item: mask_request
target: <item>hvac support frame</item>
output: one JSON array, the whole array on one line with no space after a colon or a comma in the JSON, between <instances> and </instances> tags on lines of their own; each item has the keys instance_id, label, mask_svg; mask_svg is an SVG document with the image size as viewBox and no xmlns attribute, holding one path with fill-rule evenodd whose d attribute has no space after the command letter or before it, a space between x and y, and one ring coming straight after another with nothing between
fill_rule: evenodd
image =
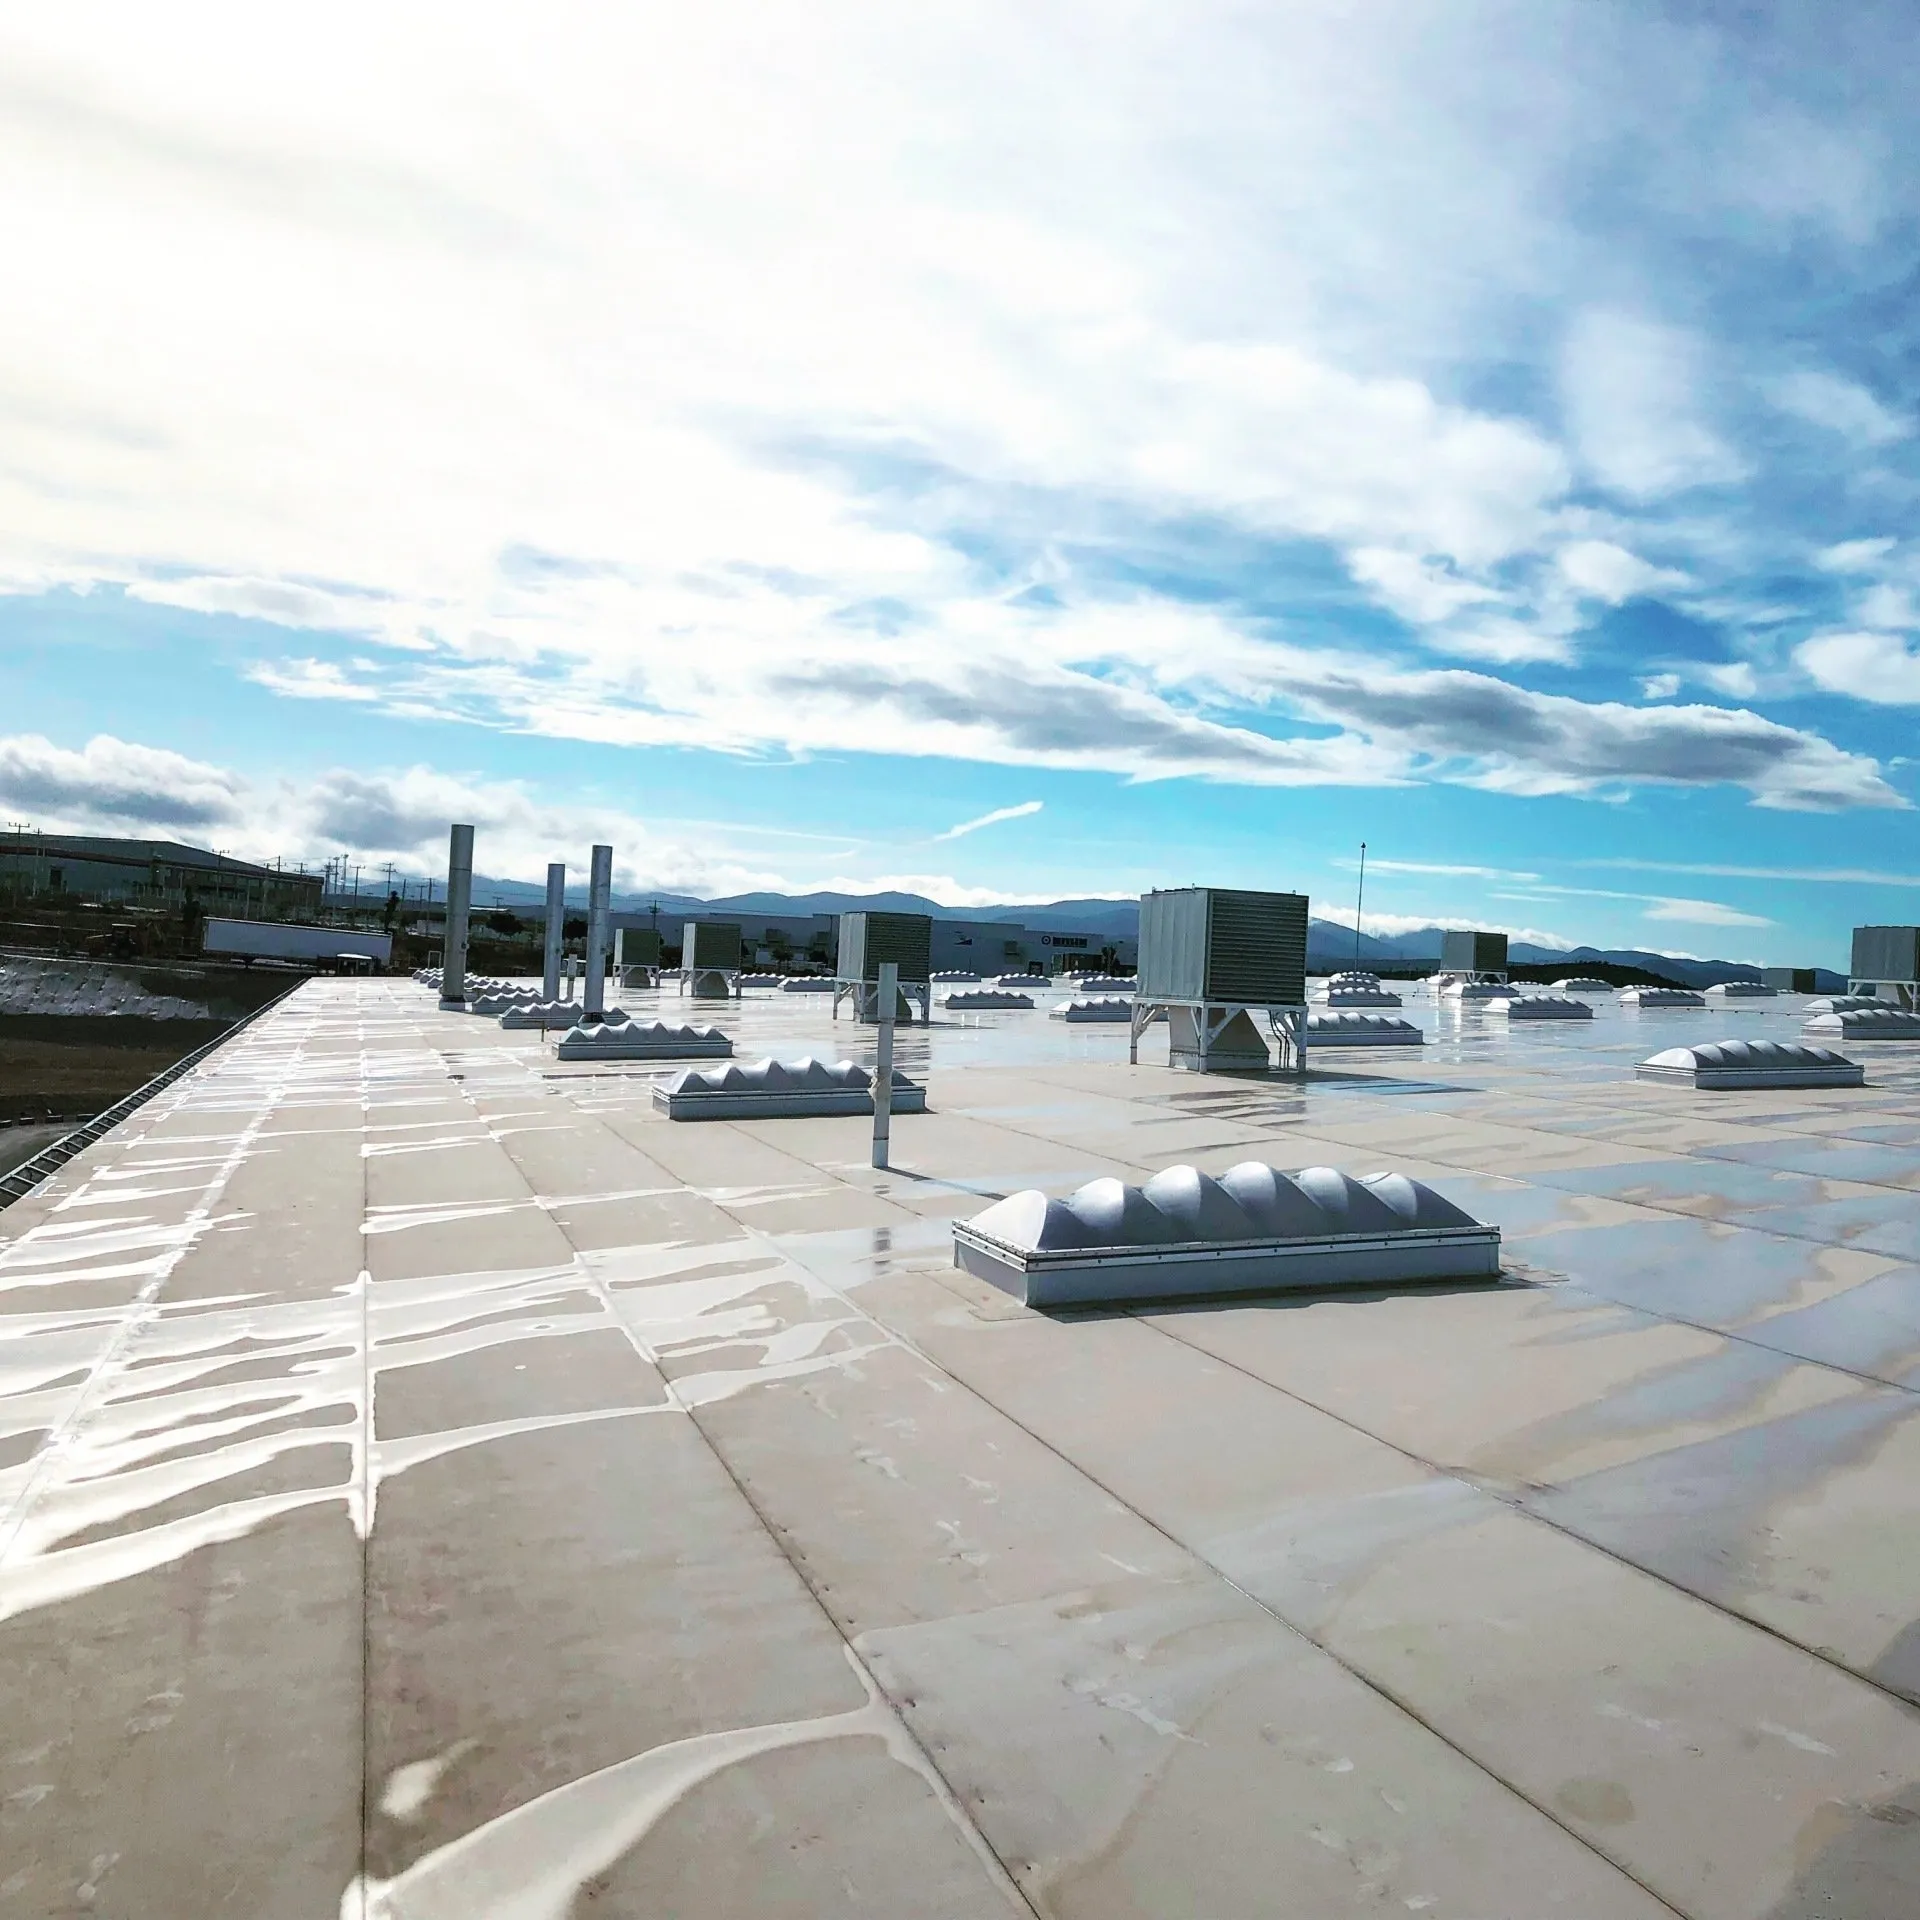
<instances>
[{"instance_id":1,"label":"hvac support frame","mask_svg":"<svg viewBox=\"0 0 1920 1920\"><path fill-rule=\"evenodd\" d=\"M1908 1012L1920 1012L1920 983L1911 982L1857 979L1849 978L1847 991L1849 996L1860 995L1884 1000L1889 1007Z\"/></svg>"},{"instance_id":2,"label":"hvac support frame","mask_svg":"<svg viewBox=\"0 0 1920 1920\"><path fill-rule=\"evenodd\" d=\"M1279 1070L1303 1077L1307 1074L1307 1007L1303 1004L1173 1000L1136 999L1130 1023L1129 1062L1137 1066L1139 1041L1146 1028L1157 1020L1167 1019L1175 1008L1192 1012L1202 1059L1236 1016L1264 1014L1279 1051ZM1201 1066L1200 1071L1216 1070Z\"/></svg>"},{"instance_id":3,"label":"hvac support frame","mask_svg":"<svg viewBox=\"0 0 1920 1920\"><path fill-rule=\"evenodd\" d=\"M851 1002L855 1020L868 1021L879 1018L880 990L876 982L835 978L832 1018L838 1020L843 996ZM897 981L896 996L905 998L911 1007L916 1001L920 1007L922 1024L931 1025L932 991L930 982ZM892 966L897 963L881 963Z\"/></svg>"},{"instance_id":4,"label":"hvac support frame","mask_svg":"<svg viewBox=\"0 0 1920 1920\"><path fill-rule=\"evenodd\" d=\"M685 998L690 990L695 998L707 998L722 997L735 1000L742 999L741 969L710 968L704 967L690 969L683 967L679 973L679 995ZM717 996L699 991L702 985L717 978L721 983L724 994Z\"/></svg>"}]
</instances>

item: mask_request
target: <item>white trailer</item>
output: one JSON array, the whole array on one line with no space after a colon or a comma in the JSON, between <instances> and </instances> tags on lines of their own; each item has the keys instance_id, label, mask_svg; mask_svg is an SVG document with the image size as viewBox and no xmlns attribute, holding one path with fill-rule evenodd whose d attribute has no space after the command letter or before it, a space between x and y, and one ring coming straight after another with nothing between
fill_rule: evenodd
<instances>
[{"instance_id":1,"label":"white trailer","mask_svg":"<svg viewBox=\"0 0 1920 1920\"><path fill-rule=\"evenodd\" d=\"M203 952L210 955L238 957L245 961L261 958L343 968L363 968L369 961L385 967L391 960L392 935L294 923L254 921L211 917L204 923Z\"/></svg>"}]
</instances>

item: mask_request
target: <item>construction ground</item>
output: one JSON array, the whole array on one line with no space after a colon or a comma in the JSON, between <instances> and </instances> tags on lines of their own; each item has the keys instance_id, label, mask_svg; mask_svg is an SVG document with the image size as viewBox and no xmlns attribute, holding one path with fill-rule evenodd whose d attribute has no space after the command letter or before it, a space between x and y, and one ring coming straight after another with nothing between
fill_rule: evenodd
<instances>
[{"instance_id":1,"label":"construction ground","mask_svg":"<svg viewBox=\"0 0 1920 1920\"><path fill-rule=\"evenodd\" d=\"M159 1920L812 1920L812 1916L1510 1920L1913 1920L1920 1887L1920 1048L1866 1048L1863 1091L1708 1094L1635 1082L1632 1065L1661 1046L1716 1036L1798 1037L1797 1001L1523 1028L1415 1002L1424 1050L1322 1057L1308 1083L1171 1073L1161 1027L1129 1068L1125 1031L998 1013L901 1030L898 1064L929 1085L932 1112L894 1120L894 1172L870 1169L864 1119L672 1124L650 1104L657 1067L565 1065L542 1036L440 1009L425 987L388 980L308 983L0 1217L0 1915ZM1015 1189L1249 1160L1414 1174L1505 1232L1502 1283L1045 1317L953 1269L949 1222ZM758 994L712 1009L739 1053L871 1058L872 1029L832 1023L825 997Z\"/></svg>"}]
</instances>

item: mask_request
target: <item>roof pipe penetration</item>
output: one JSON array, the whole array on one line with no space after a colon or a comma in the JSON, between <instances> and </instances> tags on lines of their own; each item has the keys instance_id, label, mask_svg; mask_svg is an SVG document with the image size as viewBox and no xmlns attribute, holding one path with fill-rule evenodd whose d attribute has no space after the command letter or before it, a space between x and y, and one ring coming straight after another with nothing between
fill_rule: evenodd
<instances>
[{"instance_id":1,"label":"roof pipe penetration","mask_svg":"<svg viewBox=\"0 0 1920 1920\"><path fill-rule=\"evenodd\" d=\"M587 1025L597 1023L604 1017L606 976L611 944L611 910L612 846L596 843L591 852L586 968L583 984L582 1018Z\"/></svg>"},{"instance_id":2,"label":"roof pipe penetration","mask_svg":"<svg viewBox=\"0 0 1920 1920\"><path fill-rule=\"evenodd\" d=\"M561 862L549 863L547 870L546 907L541 998L549 1003L559 999L564 936L566 866Z\"/></svg>"},{"instance_id":3,"label":"roof pipe penetration","mask_svg":"<svg viewBox=\"0 0 1920 1920\"><path fill-rule=\"evenodd\" d=\"M474 827L471 823L454 823L450 829L444 948L440 985L440 1003L443 1008L464 1008L466 997L466 974L473 867Z\"/></svg>"}]
</instances>

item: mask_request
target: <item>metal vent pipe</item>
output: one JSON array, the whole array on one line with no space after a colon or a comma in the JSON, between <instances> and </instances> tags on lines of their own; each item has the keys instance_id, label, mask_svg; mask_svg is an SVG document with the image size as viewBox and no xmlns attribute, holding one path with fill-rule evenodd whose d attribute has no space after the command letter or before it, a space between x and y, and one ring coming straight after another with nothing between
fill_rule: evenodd
<instances>
[{"instance_id":1,"label":"metal vent pipe","mask_svg":"<svg viewBox=\"0 0 1920 1920\"><path fill-rule=\"evenodd\" d=\"M441 999L442 1007L462 1007L466 999L466 974L473 865L474 826L458 823L451 825Z\"/></svg>"},{"instance_id":2,"label":"metal vent pipe","mask_svg":"<svg viewBox=\"0 0 1920 1920\"><path fill-rule=\"evenodd\" d=\"M566 866L556 861L547 867L547 879L542 986L543 997L550 1001L559 997L564 937Z\"/></svg>"},{"instance_id":3,"label":"metal vent pipe","mask_svg":"<svg viewBox=\"0 0 1920 1920\"><path fill-rule=\"evenodd\" d=\"M591 856L586 971L583 986L583 1014L587 1023L597 1022L604 1013L606 976L610 945L612 850L611 845L594 845Z\"/></svg>"}]
</instances>

